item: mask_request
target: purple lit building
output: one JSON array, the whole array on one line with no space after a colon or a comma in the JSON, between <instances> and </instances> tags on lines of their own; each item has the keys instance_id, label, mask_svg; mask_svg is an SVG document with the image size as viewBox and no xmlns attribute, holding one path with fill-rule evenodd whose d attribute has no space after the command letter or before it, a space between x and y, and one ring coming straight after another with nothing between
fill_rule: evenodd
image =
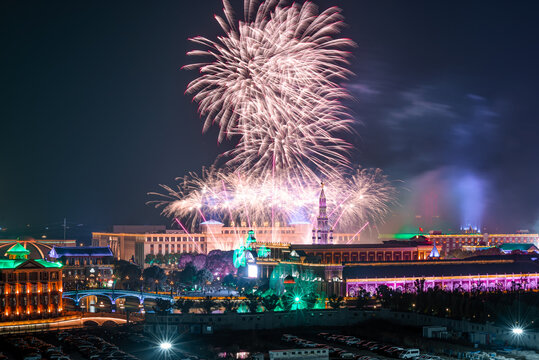
<instances>
[{"instance_id":1,"label":"purple lit building","mask_svg":"<svg viewBox=\"0 0 539 360\"><path fill-rule=\"evenodd\" d=\"M361 288L373 293L379 285L386 285L395 290L408 291L416 291L415 280L424 279L424 290L435 287L450 290L460 289L467 291L475 288L508 290L518 288L527 289L537 289L539 282L539 262L537 256L525 255L517 256L508 255L504 256L484 256L458 260L415 261L411 262L359 263L348 263L343 266L343 278L346 284L346 296L355 296Z\"/></svg>"},{"instance_id":2,"label":"purple lit building","mask_svg":"<svg viewBox=\"0 0 539 360\"><path fill-rule=\"evenodd\" d=\"M66 289L75 288L78 286L93 287L101 287L108 286L113 280L113 267L114 255L109 247L58 247L54 246L48 255L49 259L60 262L64 265L63 272L64 285Z\"/></svg>"}]
</instances>

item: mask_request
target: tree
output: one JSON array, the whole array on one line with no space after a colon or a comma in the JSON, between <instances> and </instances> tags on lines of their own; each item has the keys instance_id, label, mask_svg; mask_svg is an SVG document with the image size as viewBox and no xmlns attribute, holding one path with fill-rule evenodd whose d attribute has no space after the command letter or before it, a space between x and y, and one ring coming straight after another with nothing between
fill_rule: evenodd
<instances>
[{"instance_id":1,"label":"tree","mask_svg":"<svg viewBox=\"0 0 539 360\"><path fill-rule=\"evenodd\" d=\"M384 307L388 307L391 301L391 299L394 294L393 295L393 290L386 285L379 285L376 289L376 296L381 302Z\"/></svg>"},{"instance_id":2,"label":"tree","mask_svg":"<svg viewBox=\"0 0 539 360\"><path fill-rule=\"evenodd\" d=\"M194 257L192 254L186 253L182 253L179 258L178 261L178 268L180 269L184 269L188 264L193 262Z\"/></svg>"},{"instance_id":3,"label":"tree","mask_svg":"<svg viewBox=\"0 0 539 360\"><path fill-rule=\"evenodd\" d=\"M280 307L285 311L290 311L294 302L293 295L290 291L289 292L285 292L280 298Z\"/></svg>"},{"instance_id":4,"label":"tree","mask_svg":"<svg viewBox=\"0 0 539 360\"><path fill-rule=\"evenodd\" d=\"M145 257L145 263L149 264L153 264L153 263L155 259L155 255L153 254L147 254Z\"/></svg>"},{"instance_id":5,"label":"tree","mask_svg":"<svg viewBox=\"0 0 539 360\"><path fill-rule=\"evenodd\" d=\"M368 302L370 298L370 293L366 290L362 288L360 288L356 293L355 303L355 307L358 309L363 309Z\"/></svg>"},{"instance_id":6,"label":"tree","mask_svg":"<svg viewBox=\"0 0 539 360\"><path fill-rule=\"evenodd\" d=\"M192 284L194 283L196 279L197 271L195 267L194 267L192 263L188 263L184 268L179 277L180 277L180 282L184 284Z\"/></svg>"},{"instance_id":7,"label":"tree","mask_svg":"<svg viewBox=\"0 0 539 360\"><path fill-rule=\"evenodd\" d=\"M165 265L169 265L175 263L175 254L170 253L166 253L164 256L164 263Z\"/></svg>"},{"instance_id":8,"label":"tree","mask_svg":"<svg viewBox=\"0 0 539 360\"><path fill-rule=\"evenodd\" d=\"M136 265L128 261L122 260L118 260L114 262L114 273L119 283L124 288L135 289L138 285L141 272L140 268ZM118 288L118 285L115 286Z\"/></svg>"},{"instance_id":9,"label":"tree","mask_svg":"<svg viewBox=\"0 0 539 360\"><path fill-rule=\"evenodd\" d=\"M236 269L233 264L233 251L224 252L220 250L212 250L206 257L206 268L211 269L212 273L216 274L222 278L228 274L235 274L237 270Z\"/></svg>"},{"instance_id":10,"label":"tree","mask_svg":"<svg viewBox=\"0 0 539 360\"><path fill-rule=\"evenodd\" d=\"M223 300L222 300L220 304L224 307L225 311L225 313L230 313L235 311L238 308L237 301L233 299L235 298L229 297L228 297Z\"/></svg>"},{"instance_id":11,"label":"tree","mask_svg":"<svg viewBox=\"0 0 539 360\"><path fill-rule=\"evenodd\" d=\"M272 295L268 295L261 298L261 302L264 307L266 311L274 311L275 309L278 305L279 301L279 297L274 294L270 294Z\"/></svg>"},{"instance_id":12,"label":"tree","mask_svg":"<svg viewBox=\"0 0 539 360\"><path fill-rule=\"evenodd\" d=\"M235 288L237 285L237 280L235 276L231 274L229 274L222 278L222 285L226 287Z\"/></svg>"},{"instance_id":13,"label":"tree","mask_svg":"<svg viewBox=\"0 0 539 360\"><path fill-rule=\"evenodd\" d=\"M153 308L156 313L160 315L168 314L172 306L171 302L169 300L157 298L156 300L156 304Z\"/></svg>"},{"instance_id":14,"label":"tree","mask_svg":"<svg viewBox=\"0 0 539 360\"><path fill-rule=\"evenodd\" d=\"M260 302L260 297L256 295L252 294L248 295L246 295L247 300L244 302L248 308L251 313L256 313Z\"/></svg>"},{"instance_id":15,"label":"tree","mask_svg":"<svg viewBox=\"0 0 539 360\"><path fill-rule=\"evenodd\" d=\"M307 309L313 309L318 299L318 295L312 291L305 296L303 297L303 301L305 302Z\"/></svg>"},{"instance_id":16,"label":"tree","mask_svg":"<svg viewBox=\"0 0 539 360\"><path fill-rule=\"evenodd\" d=\"M212 282L213 280L213 275L210 270L204 268L197 272L196 276L196 280L197 284L203 286L209 282Z\"/></svg>"},{"instance_id":17,"label":"tree","mask_svg":"<svg viewBox=\"0 0 539 360\"><path fill-rule=\"evenodd\" d=\"M160 264L164 264L165 260L164 261L165 257L163 254L159 253L155 256L155 263Z\"/></svg>"},{"instance_id":18,"label":"tree","mask_svg":"<svg viewBox=\"0 0 539 360\"><path fill-rule=\"evenodd\" d=\"M338 309L342 306L344 298L335 294L333 294L328 298L329 306L334 309Z\"/></svg>"},{"instance_id":19,"label":"tree","mask_svg":"<svg viewBox=\"0 0 539 360\"><path fill-rule=\"evenodd\" d=\"M193 264L198 271L199 271L205 268L206 264L206 255L202 254L199 254L195 256L194 255Z\"/></svg>"},{"instance_id":20,"label":"tree","mask_svg":"<svg viewBox=\"0 0 539 360\"><path fill-rule=\"evenodd\" d=\"M425 288L425 279L417 279L414 281L414 285L416 292L417 293L423 293Z\"/></svg>"},{"instance_id":21,"label":"tree","mask_svg":"<svg viewBox=\"0 0 539 360\"><path fill-rule=\"evenodd\" d=\"M201 304L201 308L205 314L211 314L213 310L216 305L216 303L210 296L206 296L204 300L202 300Z\"/></svg>"},{"instance_id":22,"label":"tree","mask_svg":"<svg viewBox=\"0 0 539 360\"><path fill-rule=\"evenodd\" d=\"M162 269L158 266L154 265L150 267L149 267L144 270L142 275L145 281L146 285L151 287L154 286L156 279L161 286L164 283L166 279L166 275L163 269Z\"/></svg>"},{"instance_id":23,"label":"tree","mask_svg":"<svg viewBox=\"0 0 539 360\"><path fill-rule=\"evenodd\" d=\"M193 307L194 303L192 300L183 298L179 298L174 304L174 308L180 310L182 314L186 314L189 313L190 309Z\"/></svg>"}]
</instances>

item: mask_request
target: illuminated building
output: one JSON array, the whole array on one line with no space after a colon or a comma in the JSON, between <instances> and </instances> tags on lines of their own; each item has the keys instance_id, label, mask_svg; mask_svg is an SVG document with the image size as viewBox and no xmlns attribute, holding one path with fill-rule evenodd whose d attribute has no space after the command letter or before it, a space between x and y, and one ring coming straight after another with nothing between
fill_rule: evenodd
<instances>
[{"instance_id":1,"label":"illuminated building","mask_svg":"<svg viewBox=\"0 0 539 360\"><path fill-rule=\"evenodd\" d=\"M97 232L92 233L92 245L99 247L110 247L113 254L116 259L130 261L142 266L145 262L146 255L151 254L153 255L171 253L206 253L206 234L187 234L181 231L173 230L163 230L162 232L156 233L121 233L111 232L107 233Z\"/></svg>"},{"instance_id":2,"label":"illuminated building","mask_svg":"<svg viewBox=\"0 0 539 360\"><path fill-rule=\"evenodd\" d=\"M464 250L472 246L477 247L483 246L486 247L492 247L499 246L503 244L533 244L539 248L539 234L520 233L514 234L493 234L483 233L447 234L440 234L436 233L430 234L398 233L396 234L384 234L380 235L380 239L386 239L413 240L421 238L435 242L441 257L445 257L453 250L461 249Z\"/></svg>"},{"instance_id":3,"label":"illuminated building","mask_svg":"<svg viewBox=\"0 0 539 360\"><path fill-rule=\"evenodd\" d=\"M92 232L92 246L109 246L117 259L132 261L140 265L144 263L145 256L149 254L184 253L207 253L213 250L233 250L247 235L250 230L254 230L258 242L280 246L289 247L291 243L295 244L302 243L311 243L312 224L303 222L299 222L284 226L277 224L273 227L267 225L259 226L253 223L251 228L244 224L237 226L226 226L222 223L214 220L209 220L201 224L201 232L188 234L179 230L164 230L164 226L157 232L124 233L114 232ZM347 244L356 234L343 233L333 234L334 242ZM357 235L354 240L360 240Z\"/></svg>"},{"instance_id":4,"label":"illuminated building","mask_svg":"<svg viewBox=\"0 0 539 360\"><path fill-rule=\"evenodd\" d=\"M72 247L76 246L76 240L46 239L27 239L23 240L7 239L0 239L0 254L6 252L9 248L13 247L16 243L20 243L23 247L30 251L29 258L33 259L37 259L39 258L44 259L52 248L55 246Z\"/></svg>"},{"instance_id":5,"label":"illuminated building","mask_svg":"<svg viewBox=\"0 0 539 360\"><path fill-rule=\"evenodd\" d=\"M431 241L435 241L441 256L447 256L451 250L459 249L465 246L475 245L476 246L498 246L504 244L534 244L535 246L539 246L539 234L491 234L485 233L483 234L446 234L440 235L438 234L426 235Z\"/></svg>"},{"instance_id":6,"label":"illuminated building","mask_svg":"<svg viewBox=\"0 0 539 360\"><path fill-rule=\"evenodd\" d=\"M539 249L536 245L532 244L517 244L508 243L498 246L498 247L503 253L508 254L509 254L515 251L523 253L539 253Z\"/></svg>"},{"instance_id":7,"label":"illuminated building","mask_svg":"<svg viewBox=\"0 0 539 360\"><path fill-rule=\"evenodd\" d=\"M2 321L58 316L62 311L62 264L55 262L49 262L43 259L28 259L29 251L22 245L17 243L4 254L9 258L0 260L0 305L1 317Z\"/></svg>"},{"instance_id":8,"label":"illuminated building","mask_svg":"<svg viewBox=\"0 0 539 360\"><path fill-rule=\"evenodd\" d=\"M416 287L415 282L420 279L424 279L424 290L436 287L447 290L459 289L469 291L475 288L490 289L500 289L509 290L516 286L525 289L537 289L539 278L539 264L536 259L528 256L493 256L489 257L478 257L461 260L444 260L402 263L404 262L367 263L345 264L342 271L343 277L346 284L346 295L354 297L361 288L373 293L379 285L386 285L395 290L408 291L415 291Z\"/></svg>"},{"instance_id":9,"label":"illuminated building","mask_svg":"<svg viewBox=\"0 0 539 360\"><path fill-rule=\"evenodd\" d=\"M326 264L339 264L343 262L352 262L359 261L363 262L384 261L402 261L427 260L433 248L432 244L424 242L408 241L386 241L381 244L341 244L325 245L295 244L291 245L291 249L304 251L308 257L318 257L321 263Z\"/></svg>"},{"instance_id":10,"label":"illuminated building","mask_svg":"<svg viewBox=\"0 0 539 360\"><path fill-rule=\"evenodd\" d=\"M88 287L101 287L113 281L113 263L114 257L109 247L54 247L47 256L52 260L57 261L63 264L63 277L64 287L68 290L76 289L80 285L84 285Z\"/></svg>"}]
</instances>

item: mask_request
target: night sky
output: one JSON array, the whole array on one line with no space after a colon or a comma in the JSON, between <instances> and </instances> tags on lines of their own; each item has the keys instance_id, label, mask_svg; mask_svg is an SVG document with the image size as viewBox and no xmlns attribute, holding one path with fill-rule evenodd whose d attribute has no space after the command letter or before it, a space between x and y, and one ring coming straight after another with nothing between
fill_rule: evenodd
<instances>
[{"instance_id":1,"label":"night sky","mask_svg":"<svg viewBox=\"0 0 539 360\"><path fill-rule=\"evenodd\" d=\"M221 11L220 1L161 1L157 2L5 1L0 4L1 139L0 146L0 226L16 229L29 223L34 229L57 225L66 217L71 224L83 224L88 231L105 229L114 224L170 224L155 208L145 204L160 183L174 184L174 178L211 164L224 147L216 145L215 131L201 134L201 122L189 97L183 94L186 84L197 75L179 68L191 61L184 54L193 47L186 38L197 35L213 37L221 33L212 15ZM455 1L316 1L322 9L335 5L341 7L348 25L343 34L357 42L351 68L356 75L345 84L356 98L349 104L358 122L353 160L367 167L381 167L400 189L399 204L382 230L397 231L405 225L456 230L462 224L480 225L489 232L525 229L539 231L539 165L537 88L539 83L539 4L531 2ZM242 1L233 2L240 11Z\"/></svg>"}]
</instances>

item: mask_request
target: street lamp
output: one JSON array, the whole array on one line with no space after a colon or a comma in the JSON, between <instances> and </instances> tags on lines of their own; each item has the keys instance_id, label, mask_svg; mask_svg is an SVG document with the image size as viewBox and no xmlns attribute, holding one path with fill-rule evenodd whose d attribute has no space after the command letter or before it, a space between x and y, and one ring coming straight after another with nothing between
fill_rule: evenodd
<instances>
[{"instance_id":1,"label":"street lamp","mask_svg":"<svg viewBox=\"0 0 539 360\"><path fill-rule=\"evenodd\" d=\"M170 296L173 297L173 288L174 282L172 281L170 281Z\"/></svg>"},{"instance_id":2,"label":"street lamp","mask_svg":"<svg viewBox=\"0 0 539 360\"><path fill-rule=\"evenodd\" d=\"M173 344L168 340L161 340L158 345L160 351L162 354L162 358L167 359L171 358L171 356L174 350L173 348Z\"/></svg>"},{"instance_id":3,"label":"street lamp","mask_svg":"<svg viewBox=\"0 0 539 360\"><path fill-rule=\"evenodd\" d=\"M126 280L127 290L129 290L129 277L130 276L126 275L125 280Z\"/></svg>"}]
</instances>

